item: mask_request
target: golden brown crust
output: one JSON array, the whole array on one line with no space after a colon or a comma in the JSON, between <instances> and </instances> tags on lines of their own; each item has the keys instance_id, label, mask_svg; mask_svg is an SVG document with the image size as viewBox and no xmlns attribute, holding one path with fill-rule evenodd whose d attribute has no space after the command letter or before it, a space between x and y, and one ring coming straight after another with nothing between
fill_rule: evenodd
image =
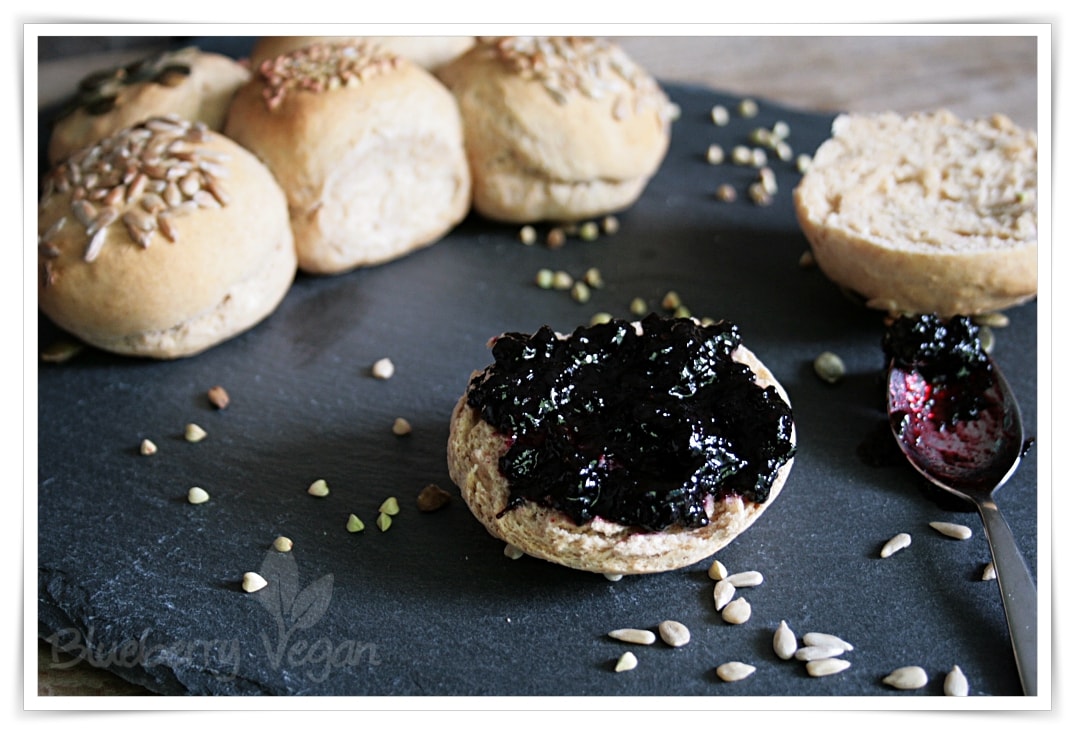
<instances>
[{"instance_id":1,"label":"golden brown crust","mask_svg":"<svg viewBox=\"0 0 1075 734\"><path fill-rule=\"evenodd\" d=\"M374 43L391 52L407 58L428 70L433 70L446 63L468 50L474 43L473 36L268 36L257 39L251 51L250 61L254 69L264 61L316 43L333 43L343 41L358 41Z\"/></svg>"},{"instance_id":2,"label":"golden brown crust","mask_svg":"<svg viewBox=\"0 0 1075 734\"><path fill-rule=\"evenodd\" d=\"M114 106L105 114L92 114L83 106L57 122L50 138L48 156L50 163L55 164L72 153L121 129L130 127L152 116L175 115L193 121L202 122L215 131L222 129L227 109L236 90L251 77L248 68L229 57L192 48L186 48L152 60L162 71L175 64L189 69L190 74L164 74L169 83L146 80L133 84L110 83L110 88L116 95Z\"/></svg>"},{"instance_id":3,"label":"golden brown crust","mask_svg":"<svg viewBox=\"0 0 1075 734\"><path fill-rule=\"evenodd\" d=\"M128 128L72 156L50 174L48 189L39 206L39 308L59 326L92 345L118 353L158 358L175 358L195 354L254 325L272 312L288 291L297 268L284 195L267 169L251 154L223 135L204 131L188 136L192 127L184 121L156 121L157 125L187 131L176 135L193 169L205 164L213 173L188 195L173 189L157 194L153 187L159 173L143 176L153 165L153 154L132 157L99 152L139 148L130 142L146 127ZM129 164L135 173L125 184L100 176L97 187L88 185L94 159L108 159L120 172ZM167 133L164 143L173 144L176 138Z\"/></svg>"},{"instance_id":4,"label":"golden brown crust","mask_svg":"<svg viewBox=\"0 0 1075 734\"><path fill-rule=\"evenodd\" d=\"M965 122L944 111L903 117L892 114L866 116L844 115L834 121L833 136L821 146L793 196L798 219L821 270L835 283L862 297L870 307L896 312L937 313L946 316L997 311L1032 299L1037 294L1036 136L1001 117Z\"/></svg>"},{"instance_id":5,"label":"golden brown crust","mask_svg":"<svg viewBox=\"0 0 1075 734\"><path fill-rule=\"evenodd\" d=\"M464 153L462 125L454 98L430 73L403 58L363 44L313 45L263 63L257 76L237 92L224 131L261 158L278 179L287 196L300 269L315 274L331 274L391 260L437 241L467 215L470 201L470 178ZM332 69L324 77L332 79L325 88L313 90L301 87L319 68Z\"/></svg>"},{"instance_id":6,"label":"golden brown crust","mask_svg":"<svg viewBox=\"0 0 1075 734\"><path fill-rule=\"evenodd\" d=\"M472 512L493 536L520 549L526 554L580 570L611 574L638 574L660 572L683 567L707 558L728 544L748 528L780 494L792 466L792 459L782 466L765 503L759 504L732 497L717 503L711 508L709 525L696 529L676 527L660 532L646 532L598 519L579 526L563 513L528 502L499 517L509 499L509 487L498 467L499 458L508 450L507 441L468 404L464 394L453 409L448 446L449 473ZM787 395L768 369L747 348L741 347L734 354L734 358L751 366L761 386L773 385L786 402Z\"/></svg>"},{"instance_id":7,"label":"golden brown crust","mask_svg":"<svg viewBox=\"0 0 1075 734\"><path fill-rule=\"evenodd\" d=\"M484 216L503 221L574 220L623 209L634 203L666 155L674 109L651 76L631 61L615 44L599 39L565 38L541 39L480 39L476 46L437 72L459 100L467 137L467 151L474 182L474 208Z\"/></svg>"}]
</instances>

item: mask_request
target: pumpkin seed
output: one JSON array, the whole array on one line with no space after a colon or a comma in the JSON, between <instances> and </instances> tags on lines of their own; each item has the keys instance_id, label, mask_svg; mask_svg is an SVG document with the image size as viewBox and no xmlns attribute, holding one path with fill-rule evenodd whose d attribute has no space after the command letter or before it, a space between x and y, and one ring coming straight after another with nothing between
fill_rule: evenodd
<instances>
[{"instance_id":1,"label":"pumpkin seed","mask_svg":"<svg viewBox=\"0 0 1075 734\"><path fill-rule=\"evenodd\" d=\"M919 666L905 666L896 669L882 679L882 683L901 690L912 690L924 687L928 682L928 676L925 670Z\"/></svg>"},{"instance_id":2,"label":"pumpkin seed","mask_svg":"<svg viewBox=\"0 0 1075 734\"><path fill-rule=\"evenodd\" d=\"M751 675L756 671L756 667L748 664L737 661L733 661L722 664L716 668L716 675L722 680L726 682L733 682L745 679Z\"/></svg>"}]
</instances>

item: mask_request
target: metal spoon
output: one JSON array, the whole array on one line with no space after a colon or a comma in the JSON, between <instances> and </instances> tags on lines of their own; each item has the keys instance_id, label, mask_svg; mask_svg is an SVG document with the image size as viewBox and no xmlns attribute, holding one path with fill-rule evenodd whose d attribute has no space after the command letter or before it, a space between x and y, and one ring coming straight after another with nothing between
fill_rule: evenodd
<instances>
[{"instance_id":1,"label":"metal spoon","mask_svg":"<svg viewBox=\"0 0 1075 734\"><path fill-rule=\"evenodd\" d=\"M986 376L985 388L978 396L980 409L973 418L963 418L951 412L953 396L973 382L961 380L953 386L937 380L931 383L920 372L891 364L888 378L888 415L893 432L903 452L917 470L934 484L974 504L981 516L992 555L1019 674L1025 695L1037 695L1037 598L1035 585L1010 529L993 499L993 493L1014 473L1023 452L1024 436L1020 409L1007 382L991 359L991 375Z\"/></svg>"}]
</instances>

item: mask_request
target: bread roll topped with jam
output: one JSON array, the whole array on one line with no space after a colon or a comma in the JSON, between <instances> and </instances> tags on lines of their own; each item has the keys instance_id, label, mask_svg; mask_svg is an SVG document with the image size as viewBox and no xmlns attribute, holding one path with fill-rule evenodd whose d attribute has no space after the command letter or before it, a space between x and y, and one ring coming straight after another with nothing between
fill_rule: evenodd
<instances>
[{"instance_id":1,"label":"bread roll topped with jam","mask_svg":"<svg viewBox=\"0 0 1075 734\"><path fill-rule=\"evenodd\" d=\"M474 208L489 219L511 222L550 220L573 221L625 209L636 201L662 162L669 146L671 123L677 111L654 79L613 43L604 39L569 37L480 38L474 47L436 72L458 98L466 129L467 149L474 184Z\"/></svg>"},{"instance_id":2,"label":"bread roll topped with jam","mask_svg":"<svg viewBox=\"0 0 1075 734\"><path fill-rule=\"evenodd\" d=\"M296 259L284 194L266 167L238 144L200 123L160 116L120 131L62 161L46 176L39 206L38 232L39 308L59 326L92 346L120 354L166 359L194 355L257 324L274 310L291 286L296 272Z\"/></svg>"},{"instance_id":3,"label":"bread roll topped with jam","mask_svg":"<svg viewBox=\"0 0 1075 734\"><path fill-rule=\"evenodd\" d=\"M560 336L546 326L533 334L507 333L492 341L494 363L474 376L453 411L448 448L449 472L471 510L492 535L533 556L578 569L609 574L651 573L679 568L709 557L746 530L779 495L791 469L796 444L793 415L785 392L764 364L742 344L737 326L724 322L712 325L652 315L637 323L615 320Z\"/></svg>"}]
</instances>

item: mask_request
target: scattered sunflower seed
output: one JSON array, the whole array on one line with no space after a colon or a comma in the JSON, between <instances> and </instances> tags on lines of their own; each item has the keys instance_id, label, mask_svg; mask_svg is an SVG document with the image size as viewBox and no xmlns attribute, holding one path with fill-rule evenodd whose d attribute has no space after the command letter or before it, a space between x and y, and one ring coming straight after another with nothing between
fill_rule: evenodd
<instances>
[{"instance_id":1,"label":"scattered sunflower seed","mask_svg":"<svg viewBox=\"0 0 1075 734\"><path fill-rule=\"evenodd\" d=\"M995 334L992 328L988 326L981 326L979 329L979 341L984 352L991 354L995 348L996 340Z\"/></svg>"},{"instance_id":2,"label":"scattered sunflower seed","mask_svg":"<svg viewBox=\"0 0 1075 734\"><path fill-rule=\"evenodd\" d=\"M371 368L371 373L375 378L383 380L389 379L393 376L395 369L393 362L388 358L381 358L374 363Z\"/></svg>"},{"instance_id":3,"label":"scattered sunflower seed","mask_svg":"<svg viewBox=\"0 0 1075 734\"><path fill-rule=\"evenodd\" d=\"M718 144L711 144L708 148L706 154L706 159L709 164L716 165L723 163L725 156L724 149Z\"/></svg>"},{"instance_id":4,"label":"scattered sunflower seed","mask_svg":"<svg viewBox=\"0 0 1075 734\"><path fill-rule=\"evenodd\" d=\"M193 443L199 442L206 438L207 434L205 430L196 424L191 423L186 425L184 434L187 441Z\"/></svg>"},{"instance_id":5,"label":"scattered sunflower seed","mask_svg":"<svg viewBox=\"0 0 1075 734\"><path fill-rule=\"evenodd\" d=\"M383 532L388 530L392 523L392 516L382 512L378 516L376 523L378 528Z\"/></svg>"},{"instance_id":6,"label":"scattered sunflower seed","mask_svg":"<svg viewBox=\"0 0 1075 734\"><path fill-rule=\"evenodd\" d=\"M601 225L603 232L610 235L619 231L619 220L614 216L610 215L603 218Z\"/></svg>"},{"instance_id":7,"label":"scattered sunflower seed","mask_svg":"<svg viewBox=\"0 0 1075 734\"><path fill-rule=\"evenodd\" d=\"M279 552L290 552L293 547L293 541L289 538L285 536L278 536L273 542L273 548Z\"/></svg>"},{"instance_id":8,"label":"scattered sunflower seed","mask_svg":"<svg viewBox=\"0 0 1075 734\"><path fill-rule=\"evenodd\" d=\"M981 580L985 581L996 580L996 574L994 562L990 561L984 568L982 573Z\"/></svg>"},{"instance_id":9,"label":"scattered sunflower seed","mask_svg":"<svg viewBox=\"0 0 1075 734\"><path fill-rule=\"evenodd\" d=\"M593 241L597 239L600 233L600 229L596 222L588 221L583 223L579 226L578 235L583 241Z\"/></svg>"},{"instance_id":10,"label":"scattered sunflower seed","mask_svg":"<svg viewBox=\"0 0 1075 734\"><path fill-rule=\"evenodd\" d=\"M521 558L525 555L523 551L516 546L509 543L505 545L503 551L504 555L512 560L517 560Z\"/></svg>"},{"instance_id":11,"label":"scattered sunflower seed","mask_svg":"<svg viewBox=\"0 0 1075 734\"><path fill-rule=\"evenodd\" d=\"M543 289L549 289L553 287L554 279L554 274L552 270L547 268L539 269L535 277L535 282L537 286Z\"/></svg>"},{"instance_id":12,"label":"scattered sunflower seed","mask_svg":"<svg viewBox=\"0 0 1075 734\"><path fill-rule=\"evenodd\" d=\"M615 672L619 672L630 671L637 667L638 661L636 656L630 652L625 652L620 656L615 665Z\"/></svg>"},{"instance_id":13,"label":"scattered sunflower seed","mask_svg":"<svg viewBox=\"0 0 1075 734\"><path fill-rule=\"evenodd\" d=\"M604 282L603 277L598 268L592 267L585 272L583 279L586 284L592 288L598 289L604 287Z\"/></svg>"},{"instance_id":14,"label":"scattered sunflower seed","mask_svg":"<svg viewBox=\"0 0 1075 734\"><path fill-rule=\"evenodd\" d=\"M353 513L349 515L346 525L346 528L348 532L354 533L363 531L365 528L364 522Z\"/></svg>"},{"instance_id":15,"label":"scattered sunflower seed","mask_svg":"<svg viewBox=\"0 0 1075 734\"><path fill-rule=\"evenodd\" d=\"M846 368L842 359L837 355L830 351L824 351L815 358L813 365L815 372L820 379L830 384L834 384L840 381L846 375Z\"/></svg>"},{"instance_id":16,"label":"scattered sunflower seed","mask_svg":"<svg viewBox=\"0 0 1075 734\"><path fill-rule=\"evenodd\" d=\"M736 589L733 585L722 579L716 583L713 594L714 604L717 611L721 611L731 602L735 595Z\"/></svg>"},{"instance_id":17,"label":"scattered sunflower seed","mask_svg":"<svg viewBox=\"0 0 1075 734\"><path fill-rule=\"evenodd\" d=\"M230 402L230 398L224 387L218 385L209 389L207 396L211 405L220 410L226 409Z\"/></svg>"},{"instance_id":18,"label":"scattered sunflower seed","mask_svg":"<svg viewBox=\"0 0 1075 734\"><path fill-rule=\"evenodd\" d=\"M745 572L740 572L727 576L724 580L731 584L737 588L752 587L763 584L764 578L760 572L754 571L747 571Z\"/></svg>"},{"instance_id":19,"label":"scattered sunflower seed","mask_svg":"<svg viewBox=\"0 0 1075 734\"><path fill-rule=\"evenodd\" d=\"M552 289L565 291L570 289L574 283L574 279L570 274L562 270L560 270L553 273L553 278L551 284Z\"/></svg>"},{"instance_id":20,"label":"scattered sunflower seed","mask_svg":"<svg viewBox=\"0 0 1075 734\"><path fill-rule=\"evenodd\" d=\"M961 697L965 697L969 695L969 683L964 673L958 665L954 665L945 678L943 688L945 696Z\"/></svg>"},{"instance_id":21,"label":"scattered sunflower seed","mask_svg":"<svg viewBox=\"0 0 1075 734\"><path fill-rule=\"evenodd\" d=\"M809 168L812 162L812 157L807 154L801 154L796 157L796 168L801 173L805 173Z\"/></svg>"},{"instance_id":22,"label":"scattered sunflower seed","mask_svg":"<svg viewBox=\"0 0 1075 734\"><path fill-rule=\"evenodd\" d=\"M307 489L308 494L317 497L327 497L330 492L327 482L323 479L317 479Z\"/></svg>"},{"instance_id":23,"label":"scattered sunflower seed","mask_svg":"<svg viewBox=\"0 0 1075 734\"><path fill-rule=\"evenodd\" d=\"M961 540L969 539L972 535L972 530L967 526L955 523L939 521L934 521L929 523L930 527L939 533L948 537Z\"/></svg>"},{"instance_id":24,"label":"scattered sunflower seed","mask_svg":"<svg viewBox=\"0 0 1075 734\"><path fill-rule=\"evenodd\" d=\"M451 500L451 495L437 484L429 484L420 491L417 497L416 502L418 510L422 512L430 512L438 510L445 506Z\"/></svg>"},{"instance_id":25,"label":"scattered sunflower seed","mask_svg":"<svg viewBox=\"0 0 1075 734\"><path fill-rule=\"evenodd\" d=\"M629 308L632 315L639 316L645 315L649 309L648 305L644 299L640 297L636 297L631 302Z\"/></svg>"},{"instance_id":26,"label":"scattered sunflower seed","mask_svg":"<svg viewBox=\"0 0 1075 734\"><path fill-rule=\"evenodd\" d=\"M52 343L43 350L40 355L41 360L48 363L53 363L57 364L66 362L84 350L84 345L75 341L65 340L59 340Z\"/></svg>"},{"instance_id":27,"label":"scattered sunflower seed","mask_svg":"<svg viewBox=\"0 0 1075 734\"><path fill-rule=\"evenodd\" d=\"M408 420L398 416L393 422L392 431L395 436L402 436L409 435L412 431L412 427Z\"/></svg>"},{"instance_id":28,"label":"scattered sunflower seed","mask_svg":"<svg viewBox=\"0 0 1075 734\"><path fill-rule=\"evenodd\" d=\"M772 195L761 182L754 182L748 186L748 194L755 205L762 206L769 206L772 202Z\"/></svg>"},{"instance_id":29,"label":"scattered sunflower seed","mask_svg":"<svg viewBox=\"0 0 1075 734\"><path fill-rule=\"evenodd\" d=\"M710 115L711 119L716 126L726 126L730 120L730 114L726 107L722 105L716 105L711 108Z\"/></svg>"},{"instance_id":30,"label":"scattered sunflower seed","mask_svg":"<svg viewBox=\"0 0 1075 734\"><path fill-rule=\"evenodd\" d=\"M822 677L836 674L848 669L851 665L850 661L842 658L826 658L824 659L808 661L805 666L808 674L812 677Z\"/></svg>"},{"instance_id":31,"label":"scattered sunflower seed","mask_svg":"<svg viewBox=\"0 0 1075 734\"><path fill-rule=\"evenodd\" d=\"M904 666L894 670L882 679L882 683L897 689L904 690L912 690L924 687L928 682L928 676L925 670L919 666Z\"/></svg>"},{"instance_id":32,"label":"scattered sunflower seed","mask_svg":"<svg viewBox=\"0 0 1075 734\"><path fill-rule=\"evenodd\" d=\"M718 560L714 560L711 564L707 572L709 578L715 581L719 581L726 578L728 575L726 567Z\"/></svg>"},{"instance_id":33,"label":"scattered sunflower seed","mask_svg":"<svg viewBox=\"0 0 1075 734\"><path fill-rule=\"evenodd\" d=\"M208 492L202 488L194 486L189 489L187 495L187 499L190 504L201 504L207 502L210 498Z\"/></svg>"},{"instance_id":34,"label":"scattered sunflower seed","mask_svg":"<svg viewBox=\"0 0 1075 734\"><path fill-rule=\"evenodd\" d=\"M774 634L773 641L773 650L778 657L784 660L789 660L794 656L798 647L796 637L793 631L790 629L785 620L782 620Z\"/></svg>"},{"instance_id":35,"label":"scattered sunflower seed","mask_svg":"<svg viewBox=\"0 0 1075 734\"><path fill-rule=\"evenodd\" d=\"M396 497L390 496L383 501L379 508L379 512L388 515L393 516L398 514L400 510Z\"/></svg>"},{"instance_id":36,"label":"scattered sunflower seed","mask_svg":"<svg viewBox=\"0 0 1075 734\"><path fill-rule=\"evenodd\" d=\"M585 282L580 280L573 283L570 292L572 299L579 303L585 303L589 301L591 297L591 292L590 288Z\"/></svg>"},{"instance_id":37,"label":"scattered sunflower seed","mask_svg":"<svg viewBox=\"0 0 1075 734\"><path fill-rule=\"evenodd\" d=\"M887 558L900 550L906 548L911 544L912 540L911 536L907 533L902 532L897 534L887 541L880 550L880 558Z\"/></svg>"},{"instance_id":38,"label":"scattered sunflower seed","mask_svg":"<svg viewBox=\"0 0 1075 734\"><path fill-rule=\"evenodd\" d=\"M797 649L794 654L795 660L806 661L817 660L838 657L845 652L843 647L836 645L807 645Z\"/></svg>"},{"instance_id":39,"label":"scattered sunflower seed","mask_svg":"<svg viewBox=\"0 0 1075 734\"><path fill-rule=\"evenodd\" d=\"M729 682L733 682L745 679L751 675L756 671L756 667L739 661L731 661L720 665L716 669L716 674L722 681Z\"/></svg>"},{"instance_id":40,"label":"scattered sunflower seed","mask_svg":"<svg viewBox=\"0 0 1075 734\"><path fill-rule=\"evenodd\" d=\"M978 314L972 317L972 322L979 326L986 326L994 328L1002 328L1007 327L1010 323L1010 318L1005 314L1001 312L992 312L988 313Z\"/></svg>"},{"instance_id":41,"label":"scattered sunflower seed","mask_svg":"<svg viewBox=\"0 0 1075 734\"><path fill-rule=\"evenodd\" d=\"M733 147L731 155L731 161L737 165L750 165L753 160L752 150L747 145L737 145Z\"/></svg>"},{"instance_id":42,"label":"scattered sunflower seed","mask_svg":"<svg viewBox=\"0 0 1075 734\"><path fill-rule=\"evenodd\" d=\"M648 630L628 628L611 630L607 635L611 638L619 641L643 645L652 645L656 640L656 636L652 631Z\"/></svg>"},{"instance_id":43,"label":"scattered sunflower seed","mask_svg":"<svg viewBox=\"0 0 1075 734\"><path fill-rule=\"evenodd\" d=\"M143 439L140 445L140 453L144 456L148 456L156 454L158 450L158 448L154 442L149 439Z\"/></svg>"},{"instance_id":44,"label":"scattered sunflower seed","mask_svg":"<svg viewBox=\"0 0 1075 734\"><path fill-rule=\"evenodd\" d=\"M519 232L519 240L525 245L532 245L536 243L537 239L537 234L535 228L530 225L524 225Z\"/></svg>"},{"instance_id":45,"label":"scattered sunflower seed","mask_svg":"<svg viewBox=\"0 0 1075 734\"><path fill-rule=\"evenodd\" d=\"M755 117L758 113L758 106L756 101L750 98L743 98L738 105L738 112L742 117L749 118Z\"/></svg>"},{"instance_id":46,"label":"scattered sunflower seed","mask_svg":"<svg viewBox=\"0 0 1075 734\"><path fill-rule=\"evenodd\" d=\"M742 624L748 621L751 615L751 606L745 598L740 597L728 602L721 611L722 620L730 624Z\"/></svg>"},{"instance_id":47,"label":"scattered sunflower seed","mask_svg":"<svg viewBox=\"0 0 1075 734\"><path fill-rule=\"evenodd\" d=\"M686 645L690 640L690 632L688 628L680 622L673 620L665 620L659 624L658 631L662 640L667 644L673 647L680 647Z\"/></svg>"},{"instance_id":48,"label":"scattered sunflower seed","mask_svg":"<svg viewBox=\"0 0 1075 734\"><path fill-rule=\"evenodd\" d=\"M623 579L623 574L613 573L604 573L603 575L608 581L613 582L617 582Z\"/></svg>"},{"instance_id":49,"label":"scattered sunflower seed","mask_svg":"<svg viewBox=\"0 0 1075 734\"><path fill-rule=\"evenodd\" d=\"M267 582L260 574L253 572L247 572L243 574L242 585L243 590L249 593L252 593L264 588L267 586Z\"/></svg>"},{"instance_id":50,"label":"scattered sunflower seed","mask_svg":"<svg viewBox=\"0 0 1075 734\"><path fill-rule=\"evenodd\" d=\"M855 648L849 643L837 636L832 634L815 632L808 632L803 637L803 641L805 645L812 646L833 646L838 647L845 651L851 651Z\"/></svg>"},{"instance_id":51,"label":"scattered sunflower seed","mask_svg":"<svg viewBox=\"0 0 1075 734\"><path fill-rule=\"evenodd\" d=\"M609 323L613 318L612 314L605 312L599 312L592 315L589 321L590 325L595 325Z\"/></svg>"}]
</instances>

